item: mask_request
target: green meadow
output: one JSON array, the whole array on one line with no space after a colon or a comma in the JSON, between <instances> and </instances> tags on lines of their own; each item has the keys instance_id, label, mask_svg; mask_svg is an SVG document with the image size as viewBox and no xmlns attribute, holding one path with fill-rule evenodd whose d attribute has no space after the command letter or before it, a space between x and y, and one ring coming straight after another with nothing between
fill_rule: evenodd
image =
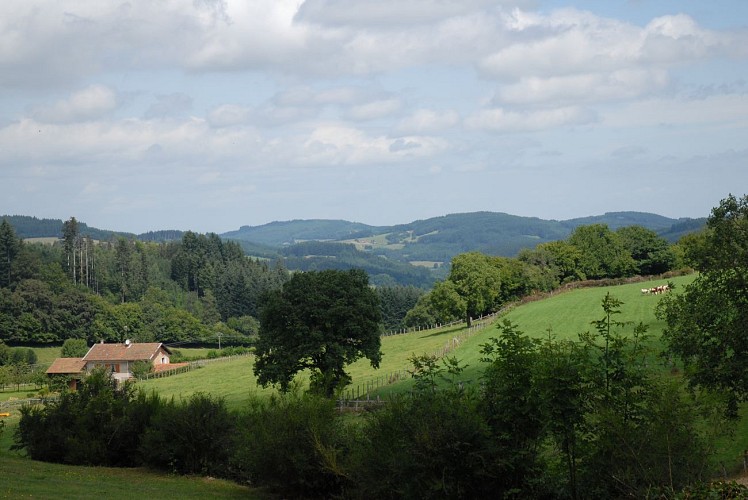
<instances>
[{"instance_id":1,"label":"green meadow","mask_svg":"<svg viewBox=\"0 0 748 500\"><path fill-rule=\"evenodd\" d=\"M15 496L47 497L63 491L71 498L91 498L105 495L111 498L128 498L132 493L162 495L164 491L186 498L208 496L218 498L251 497L259 492L226 482L202 478L186 478L156 474L140 469L116 469L77 467L35 462L9 451L12 433L18 422L17 412L13 413L0 440L0 476L4 478L0 491L0 497ZM649 332L656 346L664 325L655 318L655 307L660 297L641 294L641 289L663 284L668 280L558 292L546 298L514 307L501 318L510 320L531 337L545 338L550 334L559 339L576 339L579 333L592 329L591 321L602 318L601 301L607 292L623 302L622 312L615 320L649 325ZM383 359L379 370L373 370L367 360L360 360L348 367L353 380L351 392L355 395L371 387L378 396L410 390L412 382L406 375L410 365L409 358L414 355L442 353L446 347L454 348L449 353L466 366L465 377L476 384L481 374L480 346L499 333L495 323L471 332L463 326L416 332L382 338ZM240 409L252 395L264 396L273 393L275 389L259 387L252 371L253 355L225 361L218 361L182 374L137 383L139 388L156 392L165 397L186 398L198 391L223 397L231 409ZM734 435L720 442L718 456L729 471L742 457L742 450L748 448L748 419L743 419ZM692 275L670 279L676 286L675 294L696 277ZM297 378L301 385L306 384L306 373Z\"/></svg>"}]
</instances>

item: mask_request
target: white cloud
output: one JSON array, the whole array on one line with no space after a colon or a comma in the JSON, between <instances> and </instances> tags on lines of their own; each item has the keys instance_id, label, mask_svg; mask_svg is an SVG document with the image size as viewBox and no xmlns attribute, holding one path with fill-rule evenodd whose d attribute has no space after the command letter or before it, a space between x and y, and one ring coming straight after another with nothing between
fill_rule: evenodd
<instances>
[{"instance_id":1,"label":"white cloud","mask_svg":"<svg viewBox=\"0 0 748 500\"><path fill-rule=\"evenodd\" d=\"M420 136L408 136L394 139L382 136L369 136L360 130L336 124L318 126L308 137L304 144L304 163L319 165L359 165L397 162L414 156L419 157L427 157L445 150L448 146L444 140L435 138Z\"/></svg>"},{"instance_id":2,"label":"white cloud","mask_svg":"<svg viewBox=\"0 0 748 500\"><path fill-rule=\"evenodd\" d=\"M469 14L478 10L500 6L515 6L530 3L522 0L507 0L503 1L489 0L410 0L406 2L399 0L306 0L301 5L296 17L298 21L330 26L351 26L359 28L372 27L382 27L389 29L405 26L409 28L419 24L431 24L447 18Z\"/></svg>"},{"instance_id":3,"label":"white cloud","mask_svg":"<svg viewBox=\"0 0 748 500\"><path fill-rule=\"evenodd\" d=\"M595 122L597 118L594 112L580 107L564 107L560 108L529 111L514 111L498 108L482 110L471 115L465 121L468 128L502 132L517 132L536 131L571 125L581 125Z\"/></svg>"},{"instance_id":4,"label":"white cloud","mask_svg":"<svg viewBox=\"0 0 748 500\"><path fill-rule=\"evenodd\" d=\"M746 40L745 34L716 33L699 27L693 19L683 14L656 18L643 28L617 20L600 17L590 13L573 9L562 9L545 16L515 11L506 21L509 27L525 36L481 59L479 67L488 76L501 79L517 79L531 77L544 78L567 75L596 73L636 68L644 64L677 65L689 60L698 60L714 54L728 56L745 51L740 48Z\"/></svg>"},{"instance_id":5,"label":"white cloud","mask_svg":"<svg viewBox=\"0 0 748 500\"><path fill-rule=\"evenodd\" d=\"M352 119L358 121L372 120L386 117L397 113L401 107L401 103L399 99L386 99L369 102L354 106L348 111L348 116Z\"/></svg>"},{"instance_id":6,"label":"white cloud","mask_svg":"<svg viewBox=\"0 0 748 500\"><path fill-rule=\"evenodd\" d=\"M439 111L428 109L419 109L407 117L400 121L397 127L398 131L406 133L430 133L443 131L458 124L460 119L458 113L452 110L443 111Z\"/></svg>"},{"instance_id":7,"label":"white cloud","mask_svg":"<svg viewBox=\"0 0 748 500\"><path fill-rule=\"evenodd\" d=\"M38 121L49 123L64 123L102 118L115 110L118 104L117 94L111 89L102 85L92 85L82 90L74 93L67 99L58 101L52 106L38 108L33 114Z\"/></svg>"},{"instance_id":8,"label":"white cloud","mask_svg":"<svg viewBox=\"0 0 748 500\"><path fill-rule=\"evenodd\" d=\"M251 115L251 111L248 107L230 104L225 104L217 107L210 111L208 115L208 121L214 128L227 127L246 123Z\"/></svg>"},{"instance_id":9,"label":"white cloud","mask_svg":"<svg viewBox=\"0 0 748 500\"><path fill-rule=\"evenodd\" d=\"M606 101L636 98L657 92L669 86L670 79L666 71L655 69L623 69L606 73L589 73L542 78L536 77L523 77L518 82L501 87L497 92L496 98L499 103L524 104L551 102L558 104L564 102L583 102Z\"/></svg>"}]
</instances>

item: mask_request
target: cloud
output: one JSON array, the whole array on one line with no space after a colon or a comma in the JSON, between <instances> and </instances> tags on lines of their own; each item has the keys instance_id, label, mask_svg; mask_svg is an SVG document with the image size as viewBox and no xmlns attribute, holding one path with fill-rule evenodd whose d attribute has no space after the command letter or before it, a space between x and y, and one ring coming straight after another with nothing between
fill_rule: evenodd
<instances>
[{"instance_id":1,"label":"cloud","mask_svg":"<svg viewBox=\"0 0 748 500\"><path fill-rule=\"evenodd\" d=\"M597 121L596 114L590 110L578 107L563 107L559 108L526 111L513 111L502 108L496 108L481 110L469 116L465 121L468 128L500 132L519 132L536 131L571 125L580 125L592 123Z\"/></svg>"},{"instance_id":2,"label":"cloud","mask_svg":"<svg viewBox=\"0 0 748 500\"><path fill-rule=\"evenodd\" d=\"M191 97L185 94L177 92L172 94L156 96L156 102L151 105L143 116L148 119L157 118L162 119L178 117L184 116L191 109L193 101Z\"/></svg>"},{"instance_id":3,"label":"cloud","mask_svg":"<svg viewBox=\"0 0 748 500\"><path fill-rule=\"evenodd\" d=\"M65 123L90 120L101 118L111 114L117 108L118 102L116 93L111 89L102 85L91 85L86 88L72 94L69 98L56 102L53 106L37 108L33 113L34 119L46 123Z\"/></svg>"},{"instance_id":4,"label":"cloud","mask_svg":"<svg viewBox=\"0 0 748 500\"><path fill-rule=\"evenodd\" d=\"M251 115L251 111L248 107L231 104L225 104L217 107L210 111L208 115L208 121L212 127L220 128L243 124L247 123Z\"/></svg>"},{"instance_id":5,"label":"cloud","mask_svg":"<svg viewBox=\"0 0 748 500\"><path fill-rule=\"evenodd\" d=\"M391 99L386 99L369 102L354 106L347 113L348 117L356 121L372 120L387 117L399 111L401 107L401 103L399 99L389 98Z\"/></svg>"},{"instance_id":6,"label":"cloud","mask_svg":"<svg viewBox=\"0 0 748 500\"><path fill-rule=\"evenodd\" d=\"M439 111L428 109L418 109L409 116L400 121L396 128L399 131L405 133L431 133L443 131L458 124L460 119L459 114L454 110Z\"/></svg>"},{"instance_id":7,"label":"cloud","mask_svg":"<svg viewBox=\"0 0 748 500\"><path fill-rule=\"evenodd\" d=\"M573 9L561 9L548 15L532 14L516 10L505 19L506 23L516 34L512 43L482 58L478 66L486 76L502 80L515 80L523 78L549 78L567 75L588 74L640 69L643 64L658 64L661 69L717 55L731 55L735 53L734 45L745 41L745 34L719 33L700 28L692 18L684 14L654 18L645 28Z\"/></svg>"},{"instance_id":8,"label":"cloud","mask_svg":"<svg viewBox=\"0 0 748 500\"><path fill-rule=\"evenodd\" d=\"M590 73L543 78L533 77L523 77L518 82L501 87L497 92L495 100L499 103L523 104L575 102L573 103L608 101L637 98L646 95L652 94L667 88L671 80L666 71L659 69L623 69L607 73Z\"/></svg>"},{"instance_id":9,"label":"cloud","mask_svg":"<svg viewBox=\"0 0 748 500\"><path fill-rule=\"evenodd\" d=\"M309 136L304 144L303 162L307 164L322 165L363 165L399 162L407 158L418 157L428 157L444 151L448 148L447 142L442 139L419 136L402 137L394 139L382 136L373 136L357 129L338 124L331 124L318 126Z\"/></svg>"}]
</instances>

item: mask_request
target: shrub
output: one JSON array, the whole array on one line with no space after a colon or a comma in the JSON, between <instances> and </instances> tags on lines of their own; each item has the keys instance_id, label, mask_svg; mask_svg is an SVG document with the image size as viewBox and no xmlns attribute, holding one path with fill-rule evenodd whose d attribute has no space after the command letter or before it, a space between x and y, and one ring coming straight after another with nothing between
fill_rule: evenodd
<instances>
[{"instance_id":1,"label":"shrub","mask_svg":"<svg viewBox=\"0 0 748 500\"><path fill-rule=\"evenodd\" d=\"M142 378L147 375L154 372L154 367L152 363L148 361L144 360L138 360L133 363L131 369L133 376L137 378Z\"/></svg>"},{"instance_id":2,"label":"shrub","mask_svg":"<svg viewBox=\"0 0 748 500\"><path fill-rule=\"evenodd\" d=\"M62 393L57 401L50 401L44 406L25 406L21 408L21 418L15 434L13 449L24 449L31 458L38 460L84 465L127 466L139 465L138 449L141 437L160 402L155 395L147 396L141 393L136 394L131 386L127 384L118 389L104 368L92 372L80 385L78 391Z\"/></svg>"},{"instance_id":3,"label":"shrub","mask_svg":"<svg viewBox=\"0 0 748 500\"><path fill-rule=\"evenodd\" d=\"M188 401L175 402L173 399L161 406L146 432L140 448L144 462L152 466L184 474L204 474L222 476L227 474L226 467L234 448L234 437L236 430L236 419L228 412L223 399L215 399L209 395L199 393L192 395Z\"/></svg>"},{"instance_id":4,"label":"shrub","mask_svg":"<svg viewBox=\"0 0 748 500\"><path fill-rule=\"evenodd\" d=\"M343 428L334 404L331 400L307 394L300 395L294 391L286 394L265 399L254 397L240 420L241 431L237 452L232 462L235 479L257 486L266 486L288 496L311 496L317 498L338 496L343 491L345 474L341 465L345 449Z\"/></svg>"},{"instance_id":5,"label":"shrub","mask_svg":"<svg viewBox=\"0 0 748 500\"><path fill-rule=\"evenodd\" d=\"M459 394L451 391L425 392L393 399L369 416L360 435L352 461L352 478L356 486L355 497L366 498L501 498L505 490L496 489L495 457L488 427L476 410L474 393Z\"/></svg>"}]
</instances>

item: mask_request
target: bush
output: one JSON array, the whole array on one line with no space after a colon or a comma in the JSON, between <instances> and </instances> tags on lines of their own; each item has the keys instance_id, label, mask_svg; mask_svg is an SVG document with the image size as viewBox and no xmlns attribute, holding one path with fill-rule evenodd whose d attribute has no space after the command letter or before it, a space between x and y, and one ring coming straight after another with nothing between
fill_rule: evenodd
<instances>
[{"instance_id":1,"label":"bush","mask_svg":"<svg viewBox=\"0 0 748 500\"><path fill-rule=\"evenodd\" d=\"M80 465L119 466L134 466L140 464L138 449L141 437L160 402L157 397L134 392L132 386L126 384L119 390L106 371L100 368L92 372L80 385L77 392L63 392L57 401L49 401L43 406L25 406L21 408L21 418L15 434L13 449L24 449L31 459Z\"/></svg>"},{"instance_id":2,"label":"bush","mask_svg":"<svg viewBox=\"0 0 748 500\"><path fill-rule=\"evenodd\" d=\"M500 498L507 490L499 488L495 455L488 427L476 410L476 399L471 391L461 395L451 391L430 393L417 393L410 397L395 398L369 416L360 435L352 461L352 477L356 486L355 497L364 498Z\"/></svg>"},{"instance_id":3,"label":"bush","mask_svg":"<svg viewBox=\"0 0 748 500\"><path fill-rule=\"evenodd\" d=\"M208 395L197 392L186 401L175 402L173 399L160 407L146 432L140 449L144 463L159 468L183 474L203 474L221 476L226 476L228 462L234 448L234 437L236 430L236 419L228 412L223 399L215 399Z\"/></svg>"},{"instance_id":4,"label":"bush","mask_svg":"<svg viewBox=\"0 0 748 500\"><path fill-rule=\"evenodd\" d=\"M152 363L148 361L144 360L138 360L133 363L131 369L133 376L137 378L142 378L147 375L154 372L154 367Z\"/></svg>"},{"instance_id":5,"label":"bush","mask_svg":"<svg viewBox=\"0 0 748 500\"><path fill-rule=\"evenodd\" d=\"M257 486L266 486L288 496L310 496L316 498L339 496L345 487L345 474L342 468L343 456L346 449L343 429L334 404L331 400L310 395L302 395L292 392L279 396L274 396L268 399L252 398L245 414L241 417L239 426L241 430L237 451L232 464L235 479Z\"/></svg>"}]
</instances>

